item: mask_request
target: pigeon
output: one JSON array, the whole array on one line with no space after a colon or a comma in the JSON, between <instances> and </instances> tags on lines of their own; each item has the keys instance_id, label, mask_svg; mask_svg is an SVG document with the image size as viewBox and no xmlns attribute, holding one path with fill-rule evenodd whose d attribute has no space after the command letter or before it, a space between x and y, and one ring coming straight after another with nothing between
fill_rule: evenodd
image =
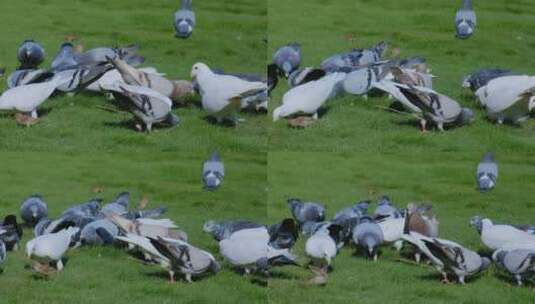
<instances>
[{"instance_id":1,"label":"pigeon","mask_svg":"<svg viewBox=\"0 0 535 304\"><path fill-rule=\"evenodd\" d=\"M101 220L96 220L84 226L80 234L80 241L82 245L109 245L113 244L115 239L119 235L119 230L117 226L107 219L99 219Z\"/></svg>"},{"instance_id":2,"label":"pigeon","mask_svg":"<svg viewBox=\"0 0 535 304\"><path fill-rule=\"evenodd\" d=\"M294 71L299 68L301 61L301 44L293 42L281 47L274 53L272 61L274 65L275 64L280 75L288 78L290 74Z\"/></svg>"},{"instance_id":3,"label":"pigeon","mask_svg":"<svg viewBox=\"0 0 535 304\"><path fill-rule=\"evenodd\" d=\"M17 222L16 215L7 215L4 219L0 224L0 241L3 241L8 251L17 251L19 247L20 240L22 239L23 234L23 230L21 226Z\"/></svg>"},{"instance_id":4,"label":"pigeon","mask_svg":"<svg viewBox=\"0 0 535 304\"><path fill-rule=\"evenodd\" d=\"M369 67L365 67L354 70L348 73L343 83L343 87L344 91L348 94L357 95L366 95L370 90L374 88L373 84L378 81L385 77L381 73L377 68Z\"/></svg>"},{"instance_id":5,"label":"pigeon","mask_svg":"<svg viewBox=\"0 0 535 304\"><path fill-rule=\"evenodd\" d=\"M226 119L234 119L232 123L236 124L234 116L241 108L243 99L255 99L257 95L267 94L267 84L263 82L252 82L246 81L234 76L228 75L221 75L214 73L205 63L197 63L192 66L191 75L194 82L198 84L202 101L203 109L219 123Z\"/></svg>"},{"instance_id":6,"label":"pigeon","mask_svg":"<svg viewBox=\"0 0 535 304\"><path fill-rule=\"evenodd\" d=\"M327 230L319 230L308 238L305 244L305 251L307 255L311 258L311 262L316 265L322 269L328 268L337 254L338 250L337 245L339 242L338 236L340 231L342 227L338 225L330 225Z\"/></svg>"},{"instance_id":7,"label":"pigeon","mask_svg":"<svg viewBox=\"0 0 535 304\"><path fill-rule=\"evenodd\" d=\"M106 214L106 218L119 227L120 230L125 233L131 233L146 237L154 238L161 237L165 237L185 241L187 241L187 234L183 231L178 229L178 227L172 220L166 219L154 219L142 218L131 220L125 218L119 215L112 213Z\"/></svg>"},{"instance_id":8,"label":"pigeon","mask_svg":"<svg viewBox=\"0 0 535 304\"><path fill-rule=\"evenodd\" d=\"M312 221L313 222L322 222L325 218L325 208L323 204L314 202L303 202L298 199L292 198L287 200L287 203L291 213L295 220L301 225L306 222Z\"/></svg>"},{"instance_id":9,"label":"pigeon","mask_svg":"<svg viewBox=\"0 0 535 304\"><path fill-rule=\"evenodd\" d=\"M470 221L470 225L475 228L480 235L482 243L491 250L495 250L511 244L534 243L535 241L535 236L529 233L516 228L510 225L495 225L490 219L477 216L473 216Z\"/></svg>"},{"instance_id":10,"label":"pigeon","mask_svg":"<svg viewBox=\"0 0 535 304\"><path fill-rule=\"evenodd\" d=\"M500 124L507 122L511 122L515 124L521 123L529 118L529 114L535 107L535 77L523 75L521 76L505 76L494 79L488 82L487 85L480 88L475 92L480 104L485 107L487 116L492 121L496 121Z\"/></svg>"},{"instance_id":11,"label":"pigeon","mask_svg":"<svg viewBox=\"0 0 535 304\"><path fill-rule=\"evenodd\" d=\"M71 227L55 233L43 235L30 240L26 245L26 254L30 259L41 262L55 262L57 270L60 271L63 269L63 265L62 258L68 249L74 235L78 233L79 229L75 227Z\"/></svg>"},{"instance_id":12,"label":"pigeon","mask_svg":"<svg viewBox=\"0 0 535 304\"><path fill-rule=\"evenodd\" d=\"M175 35L176 37L185 39L189 37L193 32L196 22L195 14L193 10L191 4L192 0L182 0L181 4L181 8L175 12L174 19Z\"/></svg>"},{"instance_id":13,"label":"pigeon","mask_svg":"<svg viewBox=\"0 0 535 304\"><path fill-rule=\"evenodd\" d=\"M171 269L176 272L183 274L187 282L192 282L192 276L201 276L207 272L216 273L221 269L221 267L212 254L191 245L183 241L159 237L156 239L149 238L150 242L158 252L169 260Z\"/></svg>"},{"instance_id":14,"label":"pigeon","mask_svg":"<svg viewBox=\"0 0 535 304\"><path fill-rule=\"evenodd\" d=\"M137 54L139 48L137 45L125 46L127 47L118 48L102 47L91 49L83 53L75 53L74 58L79 66L90 66L107 64L110 59L114 59L118 57L126 62L130 65L137 66L143 63L145 59Z\"/></svg>"},{"instance_id":15,"label":"pigeon","mask_svg":"<svg viewBox=\"0 0 535 304\"><path fill-rule=\"evenodd\" d=\"M24 85L9 89L0 96L0 110L15 110L26 113L31 113L31 118L37 118L37 108L50 97L57 87L63 84L66 80L61 77L55 77L51 80L46 82L33 84Z\"/></svg>"},{"instance_id":16,"label":"pigeon","mask_svg":"<svg viewBox=\"0 0 535 304\"><path fill-rule=\"evenodd\" d=\"M360 219L358 218L353 218L344 221L340 220L336 221L311 222L313 221L305 222L301 227L301 231L303 235L307 236L311 236L317 233L321 232L329 234L330 227L335 226L333 233L332 238L336 240L336 248L341 249L351 238L352 232L352 228L358 224Z\"/></svg>"},{"instance_id":17,"label":"pigeon","mask_svg":"<svg viewBox=\"0 0 535 304\"><path fill-rule=\"evenodd\" d=\"M478 189L482 192L491 191L496 185L497 180L498 176L498 166L496 162L492 153L486 153L482 160L478 165L476 174L476 178L478 186Z\"/></svg>"},{"instance_id":18,"label":"pigeon","mask_svg":"<svg viewBox=\"0 0 535 304\"><path fill-rule=\"evenodd\" d=\"M304 113L304 114L313 115L314 120L318 118L318 110L328 99L336 95L339 90L340 83L345 79L346 75L345 73L332 73L318 80L309 82L291 89L283 95L282 105L276 108L273 112L273 121L293 115Z\"/></svg>"},{"instance_id":19,"label":"pigeon","mask_svg":"<svg viewBox=\"0 0 535 304\"><path fill-rule=\"evenodd\" d=\"M152 261L156 263L161 267L168 271L169 277L170 282L174 282L174 275L175 273L168 258L158 251L152 244L149 238L145 237L132 233L126 233L125 235L121 235L116 237L116 239L125 243L132 247L137 247L144 255L146 261Z\"/></svg>"},{"instance_id":20,"label":"pigeon","mask_svg":"<svg viewBox=\"0 0 535 304\"><path fill-rule=\"evenodd\" d=\"M59 51L53 60L51 64L51 71L58 72L64 70L71 69L78 66L78 62L74 59L75 52L73 43L68 42L64 42L60 47Z\"/></svg>"},{"instance_id":21,"label":"pigeon","mask_svg":"<svg viewBox=\"0 0 535 304\"><path fill-rule=\"evenodd\" d=\"M322 78L326 75L326 72L320 69L310 67L306 67L308 68L294 70L288 77L288 84L290 88L296 87L309 82L312 81L318 80Z\"/></svg>"},{"instance_id":22,"label":"pigeon","mask_svg":"<svg viewBox=\"0 0 535 304\"><path fill-rule=\"evenodd\" d=\"M74 214L82 216L95 217L99 215L101 207L102 200L100 199L91 199L91 200L85 203L74 205L65 210L62 214L63 216L71 214Z\"/></svg>"},{"instance_id":23,"label":"pigeon","mask_svg":"<svg viewBox=\"0 0 535 304\"><path fill-rule=\"evenodd\" d=\"M3 241L1 239L0 241L0 274L3 270L2 271L2 266L7 258L7 254L6 247Z\"/></svg>"},{"instance_id":24,"label":"pigeon","mask_svg":"<svg viewBox=\"0 0 535 304\"><path fill-rule=\"evenodd\" d=\"M468 88L473 92L475 92L482 87L487 85L491 80L501 77L506 76L511 76L516 74L509 69L502 69L496 68L494 69L483 69L476 71L469 75L463 80L462 87Z\"/></svg>"},{"instance_id":25,"label":"pigeon","mask_svg":"<svg viewBox=\"0 0 535 304\"><path fill-rule=\"evenodd\" d=\"M404 216L404 225L403 229L405 233L411 232L416 232L427 237L436 238L439 234L439 222L435 215L430 212L432 207L426 206L421 205L419 206L414 203L408 203L407 210ZM417 249L414 253L415 262L419 263L421 259L421 252Z\"/></svg>"},{"instance_id":26,"label":"pigeon","mask_svg":"<svg viewBox=\"0 0 535 304\"><path fill-rule=\"evenodd\" d=\"M119 215L123 215L127 213L128 213L128 209L130 198L130 193L128 192L123 192L118 195L114 201L110 203L103 206L101 210L104 214L111 213L109 212L114 213Z\"/></svg>"},{"instance_id":27,"label":"pigeon","mask_svg":"<svg viewBox=\"0 0 535 304\"><path fill-rule=\"evenodd\" d=\"M531 275L535 272L535 249L515 249L510 251L502 250L498 250L493 253L492 257L496 264L507 271L509 273L514 276L518 286L523 286L522 278L526 276Z\"/></svg>"},{"instance_id":28,"label":"pigeon","mask_svg":"<svg viewBox=\"0 0 535 304\"><path fill-rule=\"evenodd\" d=\"M371 217L362 217L358 225L354 227L352 234L354 243L358 246L364 248L368 257L374 259L372 260L377 261L378 253L378 247L383 243L384 239L381 227L376 223L375 223Z\"/></svg>"},{"instance_id":29,"label":"pigeon","mask_svg":"<svg viewBox=\"0 0 535 304\"><path fill-rule=\"evenodd\" d=\"M203 226L203 231L211 235L218 242L225 239L229 238L235 232L240 230L256 228L261 228L265 226L258 224L251 221L244 220L224 221L218 222L210 220L206 222Z\"/></svg>"},{"instance_id":30,"label":"pigeon","mask_svg":"<svg viewBox=\"0 0 535 304\"><path fill-rule=\"evenodd\" d=\"M172 106L172 101L166 96L152 89L139 86L128 85L124 83L116 82L111 85L106 85L103 89L112 93L119 107L129 111L145 125L145 129L147 132L151 132L153 124L164 123L171 126L175 126L179 124L179 119L175 114L171 112Z\"/></svg>"},{"instance_id":31,"label":"pigeon","mask_svg":"<svg viewBox=\"0 0 535 304\"><path fill-rule=\"evenodd\" d=\"M320 68L328 73L338 72L343 69L360 67L368 65L380 61L385 54L388 47L388 44L385 42L380 42L376 45L368 49L355 49L347 53L337 54L330 57L322 61L320 65Z\"/></svg>"},{"instance_id":32,"label":"pigeon","mask_svg":"<svg viewBox=\"0 0 535 304\"><path fill-rule=\"evenodd\" d=\"M207 161L205 161L203 165L202 178L204 186L206 190L214 191L220 187L223 181L224 175L224 165L220 158L219 153L214 152Z\"/></svg>"},{"instance_id":33,"label":"pigeon","mask_svg":"<svg viewBox=\"0 0 535 304\"><path fill-rule=\"evenodd\" d=\"M110 62L117 70L121 75L122 80L127 84L134 86L140 86L149 88L154 90L161 94L166 96L173 100L179 100L188 95L193 94L193 85L189 83L188 89L182 90L185 86L177 86L178 82L173 82L158 74L144 72L143 69L136 69L123 60L118 58L112 59L110 57Z\"/></svg>"},{"instance_id":34,"label":"pigeon","mask_svg":"<svg viewBox=\"0 0 535 304\"><path fill-rule=\"evenodd\" d=\"M410 232L402 236L403 239L419 249L431 262L434 266L443 275L443 282L449 282L447 274L452 273L456 275L460 284L465 284L465 277L474 275L486 270L491 263L490 259L481 256L477 253L471 250L466 248L459 244L448 240L427 237L415 232Z\"/></svg>"},{"instance_id":35,"label":"pigeon","mask_svg":"<svg viewBox=\"0 0 535 304\"><path fill-rule=\"evenodd\" d=\"M287 218L276 224L270 226L268 230L270 236L269 245L276 249L291 249L295 244L297 240L299 235L297 226L295 220L290 218Z\"/></svg>"},{"instance_id":36,"label":"pigeon","mask_svg":"<svg viewBox=\"0 0 535 304\"><path fill-rule=\"evenodd\" d=\"M25 40L19 48L17 54L18 59L21 64L18 69L35 69L44 61L45 57L45 50L40 44L33 40Z\"/></svg>"},{"instance_id":37,"label":"pigeon","mask_svg":"<svg viewBox=\"0 0 535 304\"><path fill-rule=\"evenodd\" d=\"M413 115L419 118L422 132L427 131L426 126L428 121L434 122L440 131L444 131L444 125L455 125L459 126L468 124L474 120L474 114L472 110L468 108L462 108L458 102L445 95L436 92L431 89L423 87L406 85L385 80L382 80L373 86L390 94L396 99L403 104L404 107L414 113Z\"/></svg>"},{"instance_id":38,"label":"pigeon","mask_svg":"<svg viewBox=\"0 0 535 304\"><path fill-rule=\"evenodd\" d=\"M46 218L48 215L48 208L46 203L43 199L41 195L36 194L29 197L24 200L21 204L20 213L21 211L21 217L26 224L32 227L34 227L42 218Z\"/></svg>"},{"instance_id":39,"label":"pigeon","mask_svg":"<svg viewBox=\"0 0 535 304\"><path fill-rule=\"evenodd\" d=\"M476 24L477 22L475 13L472 7L472 0L462 0L462 6L457 12L455 18L456 37L460 39L467 39L472 36L475 30Z\"/></svg>"},{"instance_id":40,"label":"pigeon","mask_svg":"<svg viewBox=\"0 0 535 304\"><path fill-rule=\"evenodd\" d=\"M336 213L334 217L333 218L333 222L341 222L348 219L355 218L360 218L367 215L370 202L370 201L366 200L365 201L361 201L351 206L344 208Z\"/></svg>"},{"instance_id":41,"label":"pigeon","mask_svg":"<svg viewBox=\"0 0 535 304\"><path fill-rule=\"evenodd\" d=\"M391 217L398 218L402 215L400 211L394 206L393 205L391 200L389 196L384 195L379 199L378 204L375 210L374 211L374 217L376 218L380 218Z\"/></svg>"},{"instance_id":42,"label":"pigeon","mask_svg":"<svg viewBox=\"0 0 535 304\"><path fill-rule=\"evenodd\" d=\"M267 272L272 266L296 265L296 258L287 248L283 249L275 249L269 245L269 235L266 228L255 228L251 229L246 229L235 232L230 237L219 242L220 252L223 257L233 266L244 270L245 274L253 272L262 271Z\"/></svg>"},{"instance_id":43,"label":"pigeon","mask_svg":"<svg viewBox=\"0 0 535 304\"><path fill-rule=\"evenodd\" d=\"M20 69L22 70L17 70L10 74L7 80L8 87L9 89L20 86L30 84L36 83L40 83L48 80L55 75L53 73L45 70L39 69Z\"/></svg>"}]
</instances>

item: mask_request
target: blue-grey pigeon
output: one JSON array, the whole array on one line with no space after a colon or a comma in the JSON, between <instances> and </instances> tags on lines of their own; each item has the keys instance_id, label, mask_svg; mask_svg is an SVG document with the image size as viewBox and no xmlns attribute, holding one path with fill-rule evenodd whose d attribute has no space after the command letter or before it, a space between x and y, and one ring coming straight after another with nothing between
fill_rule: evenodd
<instances>
[{"instance_id":1,"label":"blue-grey pigeon","mask_svg":"<svg viewBox=\"0 0 535 304\"><path fill-rule=\"evenodd\" d=\"M246 229L265 227L262 225L251 221L245 220L235 220L221 221L217 222L212 220L206 222L203 226L203 231L211 235L215 240L220 241L229 238L234 232Z\"/></svg>"},{"instance_id":2,"label":"blue-grey pigeon","mask_svg":"<svg viewBox=\"0 0 535 304\"><path fill-rule=\"evenodd\" d=\"M314 202L302 202L300 199L292 198L288 199L287 203L291 213L295 220L301 225L306 222L310 221L315 222L322 222L325 218L325 208L323 204Z\"/></svg>"},{"instance_id":3,"label":"blue-grey pigeon","mask_svg":"<svg viewBox=\"0 0 535 304\"><path fill-rule=\"evenodd\" d=\"M17 54L20 65L19 69L35 69L44 61L45 57L45 53L44 49L40 44L33 40L25 40L21 45L18 50Z\"/></svg>"},{"instance_id":4,"label":"blue-grey pigeon","mask_svg":"<svg viewBox=\"0 0 535 304\"><path fill-rule=\"evenodd\" d=\"M21 205L20 213L21 211L21 217L24 221L24 222L32 227L36 225L42 218L46 218L48 215L48 210L46 202L43 199L41 195L32 195L24 200Z\"/></svg>"},{"instance_id":5,"label":"blue-grey pigeon","mask_svg":"<svg viewBox=\"0 0 535 304\"><path fill-rule=\"evenodd\" d=\"M381 227L376 223L375 223L371 217L362 217L358 225L353 228L353 240L356 245L361 248L365 249L366 254L369 258L373 258L374 261L377 261L378 253L378 247L383 243L384 239L383 233Z\"/></svg>"},{"instance_id":6,"label":"blue-grey pigeon","mask_svg":"<svg viewBox=\"0 0 535 304\"><path fill-rule=\"evenodd\" d=\"M221 186L225 174L224 165L220 157L218 152L214 152L207 161L205 161L203 165L202 176L203 183L206 190L210 190L212 191L217 189Z\"/></svg>"},{"instance_id":7,"label":"blue-grey pigeon","mask_svg":"<svg viewBox=\"0 0 535 304\"><path fill-rule=\"evenodd\" d=\"M455 17L456 37L462 39L468 39L474 33L477 21L475 13L472 6L472 0L462 0L462 6L457 12Z\"/></svg>"},{"instance_id":8,"label":"blue-grey pigeon","mask_svg":"<svg viewBox=\"0 0 535 304\"><path fill-rule=\"evenodd\" d=\"M273 58L273 62L276 66L280 75L286 78L295 70L298 69L301 63L301 47L299 43L294 42L281 47L274 53Z\"/></svg>"},{"instance_id":9,"label":"blue-grey pigeon","mask_svg":"<svg viewBox=\"0 0 535 304\"><path fill-rule=\"evenodd\" d=\"M478 188L481 192L491 191L496 185L497 180L498 176L498 166L496 162L492 153L486 153L482 160L478 165L476 175L477 182Z\"/></svg>"},{"instance_id":10,"label":"blue-grey pigeon","mask_svg":"<svg viewBox=\"0 0 535 304\"><path fill-rule=\"evenodd\" d=\"M192 8L192 3L191 5L192 0L182 0L181 4L181 8L175 12L174 18L175 36L181 38L188 38L193 32L196 22L195 14Z\"/></svg>"}]
</instances>

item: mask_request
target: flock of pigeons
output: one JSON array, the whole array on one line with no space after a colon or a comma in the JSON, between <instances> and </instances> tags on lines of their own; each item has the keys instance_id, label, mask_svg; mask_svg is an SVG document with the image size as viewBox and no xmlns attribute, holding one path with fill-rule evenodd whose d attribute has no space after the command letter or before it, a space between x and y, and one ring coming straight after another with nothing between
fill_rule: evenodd
<instances>
[{"instance_id":1,"label":"flock of pigeons","mask_svg":"<svg viewBox=\"0 0 535 304\"><path fill-rule=\"evenodd\" d=\"M361 96L386 94L395 101L388 110L400 113L409 113L420 120L422 131L426 131L427 124L431 123L443 132L445 126L461 126L474 121L474 112L468 108L464 108L455 100L433 89L433 76L427 66L425 58L417 57L402 59L385 59L387 44L382 42L373 47L365 49L354 49L346 53L335 54L323 60L317 68L312 67L300 68L302 60L300 45L296 43L291 43L280 48L274 53L272 62L268 67L268 81L270 93L276 86L280 78L286 78L290 89L282 96L282 104L273 110L273 121L283 118L290 118L289 123L294 126L307 126L318 119L318 112L327 101L341 95L356 95ZM535 77L518 74L512 71L503 69L481 69L467 76L461 86L471 89L476 97L478 105L484 108L488 118L501 124L505 122L517 124L529 118L529 114L535 107ZM476 18L470 0L464 0L462 7L456 15L455 24L458 38L465 39L471 36L475 30Z\"/></svg>"},{"instance_id":2,"label":"flock of pigeons","mask_svg":"<svg viewBox=\"0 0 535 304\"><path fill-rule=\"evenodd\" d=\"M25 40L17 51L20 66L8 76L7 82L8 88L0 97L0 110L17 110L15 117L20 124L28 126L38 122L38 108L53 95L66 93L72 96L83 91L101 92L107 95L116 108L104 108L115 112L126 111L132 113L136 121L136 129L150 132L154 124L177 126L181 120L171 111L174 103L179 103L196 93L201 96L203 109L218 123L229 122L234 125L238 122L237 113L242 110L267 111L267 85L264 77L260 75L226 73L220 69L211 70L206 64L200 62L193 65L191 71L192 81L184 80L170 80L152 67L138 68L146 59L137 54L138 49L135 45L121 48L101 47L84 51L81 44L74 45L75 37L68 36L48 68L42 69L38 67L45 59L45 49L34 40ZM195 15L191 8L191 0L183 0L181 8L175 14L175 29L177 38L189 38L195 25ZM5 73L5 69L1 69L0 76Z\"/></svg>"},{"instance_id":3,"label":"flock of pigeons","mask_svg":"<svg viewBox=\"0 0 535 304\"><path fill-rule=\"evenodd\" d=\"M372 201L362 201L337 211L331 220L327 220L325 205L315 202L304 202L299 199L289 199L287 203L291 216L273 225L266 225L247 220L206 221L203 226L203 231L209 234L218 242L220 254L231 267L247 274L258 273L268 275L270 268L291 265L301 267L292 249L300 236L306 237L305 252L309 260L309 267L314 274L308 284L325 285L334 260L341 249L352 244L365 256L377 262L382 245L392 245L399 253L407 243L417 263L425 259L442 274L443 282L448 282L448 275L454 274L463 285L466 278L477 274L490 267L491 260L453 241L439 238L439 222L430 204L409 203L405 209L396 208L388 196L381 196L373 213L367 212ZM34 238L26 243L26 255L31 261L33 270L46 276L64 269L64 256L70 248L81 246L118 246L147 263L158 265L168 272L170 281L175 281L175 275L180 274L187 282L210 273L217 273L222 266L212 254L191 244L186 232L181 230L171 219L161 217L167 208L146 209L149 200L142 199L135 210L130 208L130 193L124 192L118 195L114 201L103 205L101 199L92 199L85 203L74 205L67 209L56 219L49 218L47 205L40 195L32 195L23 201L20 208L20 216L27 226L33 228ZM535 274L535 226L493 224L491 220L476 215L469 222L481 236L482 243L493 252L491 257L495 264L513 276L520 286L524 279L531 279ZM0 267L5 260L8 251L17 250L24 230L12 213L0 223ZM202 169L202 179L205 190L216 191L222 184L226 169L219 155L216 151L204 163ZM476 178L479 191L490 191L497 185L498 167L491 154L486 154L477 167Z\"/></svg>"}]
</instances>

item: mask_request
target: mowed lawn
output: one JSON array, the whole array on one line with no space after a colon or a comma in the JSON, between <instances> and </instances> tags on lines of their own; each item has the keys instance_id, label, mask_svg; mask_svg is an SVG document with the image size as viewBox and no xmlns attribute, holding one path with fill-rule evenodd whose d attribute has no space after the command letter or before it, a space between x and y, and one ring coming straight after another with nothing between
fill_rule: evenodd
<instances>
[{"instance_id":1,"label":"mowed lawn","mask_svg":"<svg viewBox=\"0 0 535 304\"><path fill-rule=\"evenodd\" d=\"M471 39L463 41L454 38L454 15L462 1L440 0L431 1L411 0L366 1L362 0L296 0L292 1L268 0L269 59L280 46L294 41L302 44L302 67L319 66L322 60L333 54L346 52L353 48L367 48L383 40L390 42L390 49L399 48L401 57L424 56L434 76L434 87L437 91L450 96L465 106L476 108L470 97L462 94L461 83L465 75L480 68L491 67L509 68L522 73L533 74L535 70L535 61L532 55L535 51L535 28L532 20L535 13L535 7L531 1L522 0L508 1L502 0L474 1L478 21L476 33ZM535 121L531 120L519 128L511 126L497 126L486 120L482 110L477 110L477 121L470 126L449 130L443 134L436 131L424 135L420 134L416 120L380 109L391 104L386 98L371 97L367 101L357 96L348 96L330 101L325 105L327 111L317 124L305 130L290 129L284 121L270 124L269 137L269 150L329 151L408 152L418 154L445 151L482 151L489 149L511 153L530 154L535 147ZM274 92L271 104L272 110L281 103L283 93L288 89L284 81Z\"/></svg>"},{"instance_id":2,"label":"mowed lawn","mask_svg":"<svg viewBox=\"0 0 535 304\"><path fill-rule=\"evenodd\" d=\"M123 250L110 247L83 247L69 251L64 271L48 280L37 278L24 266L30 262L25 256L25 249L9 253L3 272L0 276L0 303L12 304L23 303L236 303L246 299L248 303L263 303L267 301L265 288L252 282L231 270L218 253L218 244L202 231L202 224L209 219L226 219L241 216L260 222L266 222L266 156L247 153L221 153L227 170L223 186L216 192L203 192L200 178L203 159L207 153L159 153L148 159L144 155L108 154L97 155L91 154L63 155L44 153L0 153L3 158L9 161L4 164L0 173L0 183L4 185L0 201L0 215L19 212L20 202L30 194L41 193L48 204L50 217L55 218L70 205L84 202L94 197L100 197L109 203L120 191L131 191L131 206L135 207L144 195L150 200L147 209L165 205L168 209L167 215L189 234L190 243L213 253L223 266L223 270L215 276L208 276L190 284L180 280L175 284L168 284L168 274L158 266L143 264ZM25 228L22 246L33 237L33 231ZM103 193L93 193L93 188L101 188Z\"/></svg>"},{"instance_id":3,"label":"mowed lawn","mask_svg":"<svg viewBox=\"0 0 535 304\"><path fill-rule=\"evenodd\" d=\"M16 54L19 46L24 39L35 39L45 47L47 58L42 68L48 67L66 36L73 35L81 40L86 49L104 46L139 44L140 54L146 57L145 66L153 66L172 79L190 79L190 71L193 64L199 61L230 72L265 73L267 11L265 2L252 0L224 1L192 1L198 22L193 35L187 40L175 38L173 24L174 15L181 1L106 0L82 1L58 0L31 0L25 1L5 0L0 2L2 37L0 44L0 67L7 67L6 75L0 79L0 91L5 90L7 77L18 65ZM109 105L106 99L100 95L82 93L72 98L64 96L47 101L40 110L43 115L39 124L27 129L18 126L10 113L0 113L0 150L78 151L96 150L117 151L192 151L212 147L230 150L255 151L266 149L266 115L242 114L247 121L236 128L228 128L212 125L204 120L205 112L200 109L200 98L195 98L187 106L174 109L182 121L179 127L170 129L159 129L149 135L135 132L131 126L132 114L111 113L98 108Z\"/></svg>"},{"instance_id":4,"label":"mowed lawn","mask_svg":"<svg viewBox=\"0 0 535 304\"><path fill-rule=\"evenodd\" d=\"M481 214L501 223L534 223L535 205L531 195L535 178L535 159L508 155L500 155L500 175L497 188L490 193L482 194L475 189L475 169L478 161L470 156L448 153L424 154L417 158L407 154L385 156L365 153L346 153L272 152L268 158L269 167L268 180L270 191L268 197L268 215L272 222L290 216L286 203L286 198L295 197L310 201L317 201L325 203L329 220L340 209L364 199L370 199L375 202L370 207L371 213L375 209L377 197L384 194L389 195L397 206L405 207L408 202L431 202L440 222L440 236L460 243L477 251L484 250L477 232L469 226L470 217ZM400 256L389 246L381 248L378 263L366 259L360 254L354 255L356 250L351 246L345 246L334 260L327 285L323 287L304 285L305 281L312 277L312 273L304 268L278 268L269 284L269 303L472 303L534 303L533 283L529 287L517 288L512 280L493 266L481 275L468 279L466 287L458 284L446 285L440 283L441 275L431 266L414 264L406 257L400 261ZM304 252L305 237L294 246L301 264L306 265L308 261Z\"/></svg>"}]
</instances>

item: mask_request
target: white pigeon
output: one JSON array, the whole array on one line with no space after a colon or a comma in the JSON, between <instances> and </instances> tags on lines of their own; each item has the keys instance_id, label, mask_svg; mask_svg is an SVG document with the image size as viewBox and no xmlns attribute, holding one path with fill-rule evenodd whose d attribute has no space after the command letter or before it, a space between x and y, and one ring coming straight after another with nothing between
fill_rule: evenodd
<instances>
[{"instance_id":1,"label":"white pigeon","mask_svg":"<svg viewBox=\"0 0 535 304\"><path fill-rule=\"evenodd\" d=\"M495 250L509 245L523 243L535 243L535 236L527 232L518 229L509 225L494 225L491 220L487 218L481 219L475 216L471 221L471 225L476 226L476 228L480 233L482 243L491 250Z\"/></svg>"},{"instance_id":2,"label":"white pigeon","mask_svg":"<svg viewBox=\"0 0 535 304\"><path fill-rule=\"evenodd\" d=\"M393 245L397 251L401 250L403 244L401 240L401 237L404 231L405 221L405 217L397 217L399 218L392 217L388 217L384 219L377 222L383 233L384 241L388 243L393 243Z\"/></svg>"},{"instance_id":3,"label":"white pigeon","mask_svg":"<svg viewBox=\"0 0 535 304\"><path fill-rule=\"evenodd\" d=\"M485 107L488 118L501 124L506 121L514 123L519 123L525 120L529 117L529 113L535 108L535 77L523 75L521 76L506 76L497 78L492 80L485 86L478 89L475 93L481 105Z\"/></svg>"},{"instance_id":4,"label":"white pigeon","mask_svg":"<svg viewBox=\"0 0 535 304\"><path fill-rule=\"evenodd\" d=\"M329 235L329 231L325 230L319 230L307 239L305 246L305 251L308 256L315 262L320 265L326 263L326 266L329 266L336 255L338 251L336 243L334 239Z\"/></svg>"},{"instance_id":5,"label":"white pigeon","mask_svg":"<svg viewBox=\"0 0 535 304\"><path fill-rule=\"evenodd\" d=\"M62 257L68 249L73 237L80 229L76 227L70 227L56 233L50 234L42 235L31 240L26 244L26 253L28 257L34 260L45 262L56 261L57 270L60 271L63 269Z\"/></svg>"},{"instance_id":6,"label":"white pigeon","mask_svg":"<svg viewBox=\"0 0 535 304\"><path fill-rule=\"evenodd\" d=\"M276 108L273 112L273 122L292 115L301 113L308 114L312 114L316 120L318 117L317 111L323 104L337 92L336 88L346 77L346 73L332 73L318 80L309 82L291 89L283 95L282 105Z\"/></svg>"},{"instance_id":7,"label":"white pigeon","mask_svg":"<svg viewBox=\"0 0 535 304\"><path fill-rule=\"evenodd\" d=\"M5 91L0 97L0 110L15 110L27 113L31 113L32 118L37 118L37 108L50 97L57 87L63 84L68 79L61 77L55 77L51 80L46 82L18 86Z\"/></svg>"},{"instance_id":8,"label":"white pigeon","mask_svg":"<svg viewBox=\"0 0 535 304\"><path fill-rule=\"evenodd\" d=\"M242 99L256 95L267 90L267 84L262 82L255 82L247 81L231 75L215 74L205 63L197 63L192 66L191 75L193 81L197 83L199 88L200 94L202 98L202 103L203 109L216 118L220 122L225 118L230 117L240 110L242 103Z\"/></svg>"}]
</instances>

